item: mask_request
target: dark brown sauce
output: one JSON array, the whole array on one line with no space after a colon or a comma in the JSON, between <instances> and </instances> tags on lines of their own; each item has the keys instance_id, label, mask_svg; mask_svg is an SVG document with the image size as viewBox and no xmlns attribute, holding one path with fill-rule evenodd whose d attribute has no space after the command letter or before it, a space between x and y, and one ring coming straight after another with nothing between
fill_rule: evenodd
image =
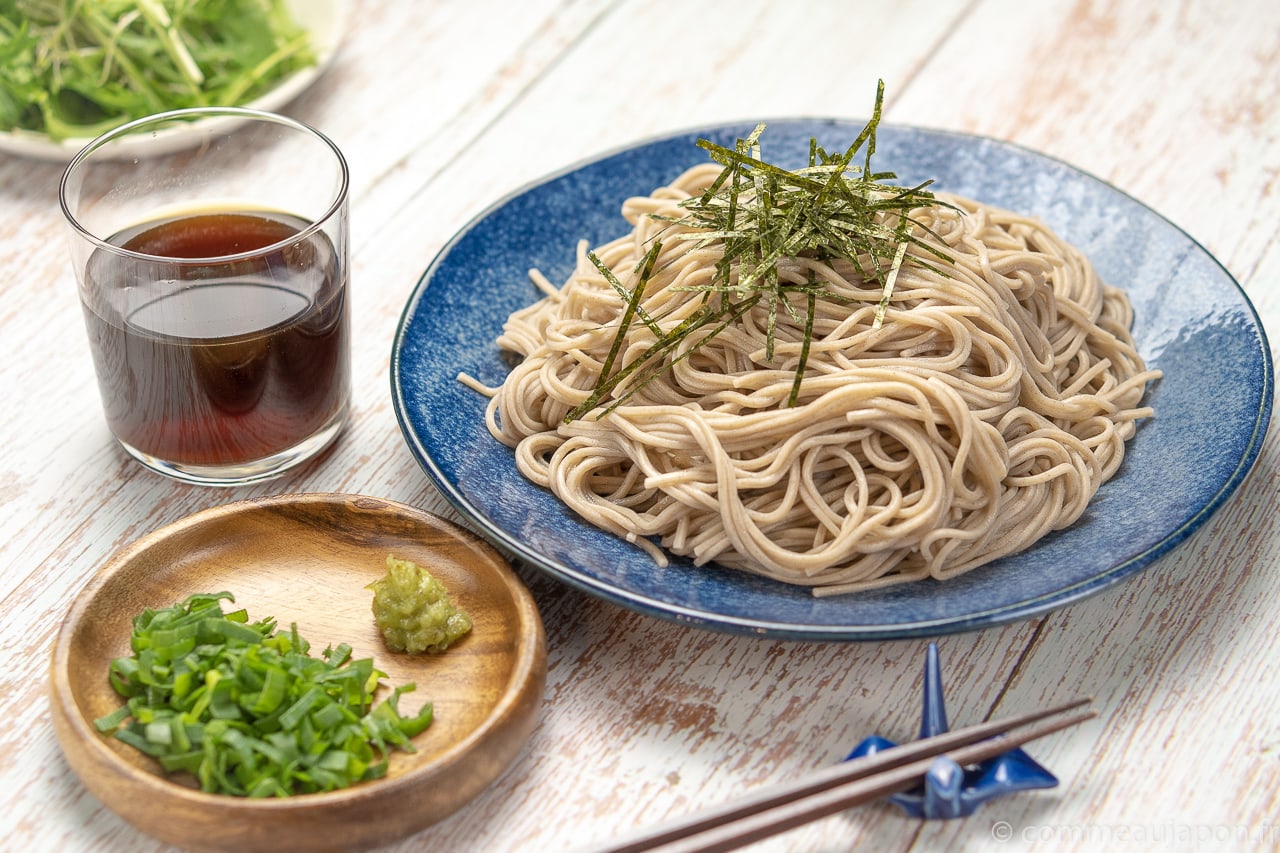
<instances>
[{"instance_id":1,"label":"dark brown sauce","mask_svg":"<svg viewBox=\"0 0 1280 853\"><path fill-rule=\"evenodd\" d=\"M261 459L297 444L330 422L345 406L350 392L345 267L324 232L249 260L217 263L199 260L258 250L294 237L309 224L293 216L256 212L196 214L160 220L122 232L107 241L139 253L187 261L144 261L99 249L88 262L85 313L108 423L119 440L144 454L186 465L232 465Z\"/></svg>"}]
</instances>

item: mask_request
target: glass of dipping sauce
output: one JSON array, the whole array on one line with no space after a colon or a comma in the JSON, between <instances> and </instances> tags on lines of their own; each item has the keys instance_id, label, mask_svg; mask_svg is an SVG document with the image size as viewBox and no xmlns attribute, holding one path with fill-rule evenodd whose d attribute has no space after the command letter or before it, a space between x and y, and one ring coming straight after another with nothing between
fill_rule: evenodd
<instances>
[{"instance_id":1,"label":"glass of dipping sauce","mask_svg":"<svg viewBox=\"0 0 1280 853\"><path fill-rule=\"evenodd\" d=\"M107 423L121 446L146 467L179 480L208 485L239 485L270 478L314 457L336 438L347 420L350 394L347 166L335 144L314 129L279 115L238 108L200 108L159 114L124 125L93 141L70 163L61 181L60 202L70 230L71 254Z\"/></svg>"}]
</instances>

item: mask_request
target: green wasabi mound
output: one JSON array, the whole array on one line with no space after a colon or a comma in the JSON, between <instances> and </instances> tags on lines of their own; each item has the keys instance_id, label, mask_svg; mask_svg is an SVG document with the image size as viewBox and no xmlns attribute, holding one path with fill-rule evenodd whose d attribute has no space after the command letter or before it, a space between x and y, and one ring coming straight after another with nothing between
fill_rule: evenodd
<instances>
[{"instance_id":1,"label":"green wasabi mound","mask_svg":"<svg viewBox=\"0 0 1280 853\"><path fill-rule=\"evenodd\" d=\"M372 607L375 620L388 647L393 650L415 654L424 652L438 654L469 632L473 625L471 616L453 604L443 583L413 562L388 556L386 576L368 585L374 592Z\"/></svg>"}]
</instances>

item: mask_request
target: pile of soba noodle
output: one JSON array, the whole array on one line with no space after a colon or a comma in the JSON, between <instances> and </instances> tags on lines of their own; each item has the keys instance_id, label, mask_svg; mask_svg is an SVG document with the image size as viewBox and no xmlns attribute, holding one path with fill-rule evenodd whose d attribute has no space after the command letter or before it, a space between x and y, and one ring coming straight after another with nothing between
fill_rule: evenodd
<instances>
[{"instance_id":1,"label":"pile of soba noodle","mask_svg":"<svg viewBox=\"0 0 1280 853\"><path fill-rule=\"evenodd\" d=\"M925 255L945 276L906 256L882 324L873 323L882 289L849 261L784 260L779 268L782 279L802 283L812 274L854 304L820 298L798 404L788 405L804 329L778 309L773 361L765 360L766 309L761 306L643 386L613 411L562 421L592 390L617 332L625 302L579 247L576 270L558 290L534 270L545 298L511 315L497 344L523 358L498 389L472 385L491 395L486 418L493 436L515 449L518 467L529 480L548 488L587 521L645 547L662 566L666 551L833 594L928 577L946 579L1020 549L1077 519L1100 485L1116 472L1137 420L1152 413L1140 405L1146 382L1158 374L1146 369L1130 338L1131 306L1123 292L1101 283L1086 259L1036 221L960 198L938 195L962 211L934 205L914 212L919 236L951 256L953 264ZM701 294L678 288L708 284L721 251L670 238L677 227L650 214L680 218L679 201L701 192L720 170L711 164L691 169L669 186L626 202L622 210L633 231L594 250L627 289L636 286L635 266L660 234L664 248L641 305L667 329L696 309ZM634 321L617 360L620 365L638 358L654 341L653 331Z\"/></svg>"}]
</instances>

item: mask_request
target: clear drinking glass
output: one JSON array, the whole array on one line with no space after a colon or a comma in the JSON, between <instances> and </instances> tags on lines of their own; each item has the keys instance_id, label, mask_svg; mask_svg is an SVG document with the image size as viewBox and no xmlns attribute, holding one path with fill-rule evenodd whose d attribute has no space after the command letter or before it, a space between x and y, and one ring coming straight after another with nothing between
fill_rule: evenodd
<instances>
[{"instance_id":1,"label":"clear drinking glass","mask_svg":"<svg viewBox=\"0 0 1280 853\"><path fill-rule=\"evenodd\" d=\"M315 456L339 435L347 419L350 393L347 166L338 148L318 131L283 116L240 108L202 108L158 114L117 128L91 143L70 163L61 181L60 202L69 226L71 253L107 423L123 448L150 469L184 481L212 485L238 485L272 477ZM196 144L169 151L177 127L183 135L200 134Z\"/></svg>"}]
</instances>

